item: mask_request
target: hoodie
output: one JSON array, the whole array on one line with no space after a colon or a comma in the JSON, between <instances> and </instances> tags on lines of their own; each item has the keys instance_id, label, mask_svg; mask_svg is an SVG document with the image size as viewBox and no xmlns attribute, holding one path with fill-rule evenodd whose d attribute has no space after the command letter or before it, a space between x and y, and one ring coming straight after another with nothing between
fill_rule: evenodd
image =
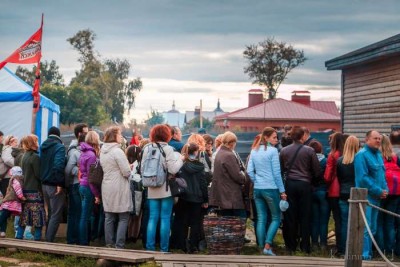
<instances>
[{"instance_id":1,"label":"hoodie","mask_svg":"<svg viewBox=\"0 0 400 267\"><path fill-rule=\"evenodd\" d=\"M59 136L54 135L50 135L47 140L45 140L41 147L40 160L40 176L41 180L44 185L56 186L65 187L65 175L64 171L65 165L65 148Z\"/></svg>"},{"instance_id":2,"label":"hoodie","mask_svg":"<svg viewBox=\"0 0 400 267\"><path fill-rule=\"evenodd\" d=\"M99 189L95 186L89 183L88 178L89 173L90 169L90 166L95 163L97 159L94 148L88 144L84 142L80 143L81 153L79 161L79 169L81 173L80 186L90 187L91 191L95 197L100 197L100 193Z\"/></svg>"},{"instance_id":3,"label":"hoodie","mask_svg":"<svg viewBox=\"0 0 400 267\"><path fill-rule=\"evenodd\" d=\"M188 160L183 165L178 175L183 178L187 183L187 187L186 192L181 198L189 202L200 203L208 203L208 199L207 182L205 173L204 168L204 164L196 160L192 161Z\"/></svg>"},{"instance_id":4,"label":"hoodie","mask_svg":"<svg viewBox=\"0 0 400 267\"><path fill-rule=\"evenodd\" d=\"M67 164L65 168L66 185L68 186L70 185L79 183L78 175L79 171L78 164L79 166L79 160L81 152L80 151L80 146L78 146L78 140L72 140L70 145L67 151Z\"/></svg>"}]
</instances>

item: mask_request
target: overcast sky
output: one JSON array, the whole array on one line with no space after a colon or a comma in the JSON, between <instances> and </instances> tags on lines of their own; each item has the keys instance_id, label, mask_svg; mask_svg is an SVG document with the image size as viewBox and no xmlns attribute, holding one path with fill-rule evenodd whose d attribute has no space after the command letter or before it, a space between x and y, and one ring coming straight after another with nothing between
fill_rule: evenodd
<instances>
[{"instance_id":1,"label":"overcast sky","mask_svg":"<svg viewBox=\"0 0 400 267\"><path fill-rule=\"evenodd\" d=\"M40 1L0 0L0 61L8 56L39 28L41 13L44 13L43 60L56 60L67 83L80 68L77 52L65 41L79 30L90 28L96 33L95 49L105 58L127 58L131 64L131 77L142 77L144 90L138 94L136 108L130 115L140 120L146 117L151 107L159 111L171 110L172 100L176 101L176 108L182 112L193 109L203 99L204 110L214 110L219 97L223 110L230 111L247 106L247 90L260 87L252 84L243 70L246 63L242 54L246 45L255 44L269 37L292 44L296 49L303 49L308 61L293 71L279 89L278 96L289 100L291 90L303 89L310 90L312 99L340 101L340 71L325 71L324 62L335 57L400 33L400 1L394 0L248 0L156 0L108 0L84 0ZM10 68L15 70L16 66L8 63Z\"/></svg>"}]
</instances>

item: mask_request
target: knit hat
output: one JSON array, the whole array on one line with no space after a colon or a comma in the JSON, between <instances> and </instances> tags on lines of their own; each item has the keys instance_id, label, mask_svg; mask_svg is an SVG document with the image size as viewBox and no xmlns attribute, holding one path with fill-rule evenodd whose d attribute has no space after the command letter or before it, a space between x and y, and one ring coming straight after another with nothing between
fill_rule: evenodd
<instances>
[{"instance_id":1,"label":"knit hat","mask_svg":"<svg viewBox=\"0 0 400 267\"><path fill-rule=\"evenodd\" d=\"M56 135L56 136L60 137L60 130L56 127L55 126L51 127L48 131L48 136L52 135Z\"/></svg>"},{"instance_id":2,"label":"knit hat","mask_svg":"<svg viewBox=\"0 0 400 267\"><path fill-rule=\"evenodd\" d=\"M21 167L17 166L13 166L15 167L12 167L10 171L11 177L17 176L21 176L23 175L23 171L22 171Z\"/></svg>"},{"instance_id":3,"label":"knit hat","mask_svg":"<svg viewBox=\"0 0 400 267\"><path fill-rule=\"evenodd\" d=\"M281 200L279 204L280 209L283 213L284 212L289 208L289 203L285 200Z\"/></svg>"}]
</instances>

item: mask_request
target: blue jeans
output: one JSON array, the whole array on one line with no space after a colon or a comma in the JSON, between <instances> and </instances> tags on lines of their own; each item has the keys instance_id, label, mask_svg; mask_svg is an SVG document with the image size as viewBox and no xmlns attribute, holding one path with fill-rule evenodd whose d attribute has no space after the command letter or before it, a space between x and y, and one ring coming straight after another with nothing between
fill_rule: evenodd
<instances>
[{"instance_id":1,"label":"blue jeans","mask_svg":"<svg viewBox=\"0 0 400 267\"><path fill-rule=\"evenodd\" d=\"M33 227L35 228L34 233L34 239L35 241L39 241L41 240L42 232L42 227ZM17 233L16 238L19 239L23 239L24 234L25 230L25 226L21 226L19 225L17 229Z\"/></svg>"},{"instance_id":2,"label":"blue jeans","mask_svg":"<svg viewBox=\"0 0 400 267\"><path fill-rule=\"evenodd\" d=\"M0 211L0 232L6 232L7 226L7 221L10 216L11 216L11 212L8 210L4 209Z\"/></svg>"},{"instance_id":3,"label":"blue jeans","mask_svg":"<svg viewBox=\"0 0 400 267\"><path fill-rule=\"evenodd\" d=\"M377 225L378 215L379 211L367 205L365 213L367 222L374 237L377 231ZM372 258L372 241L366 228L365 226L364 231L364 235L363 240L364 240L362 256L363 260L371 260ZM373 204L379 207L380 203L380 202L375 200L371 200L370 197L368 200Z\"/></svg>"},{"instance_id":4,"label":"blue jeans","mask_svg":"<svg viewBox=\"0 0 400 267\"><path fill-rule=\"evenodd\" d=\"M391 253L395 250L396 246L396 227L398 232L400 229L398 228L396 219L394 216L384 213L380 212L378 216L378 225L381 227L378 227L376 237L379 247L387 253ZM382 208L395 213L400 207L400 196L390 195L385 199L381 200L381 206Z\"/></svg>"},{"instance_id":5,"label":"blue jeans","mask_svg":"<svg viewBox=\"0 0 400 267\"><path fill-rule=\"evenodd\" d=\"M104 238L105 217L105 216L102 202L98 205L95 204L90 221L91 221L91 232L90 236L92 241L96 239L101 240Z\"/></svg>"},{"instance_id":6,"label":"blue jeans","mask_svg":"<svg viewBox=\"0 0 400 267\"><path fill-rule=\"evenodd\" d=\"M345 250L346 248L347 235L348 225L349 205L348 201L347 201L340 199L339 202L340 213L341 221L341 245Z\"/></svg>"},{"instance_id":7,"label":"blue jeans","mask_svg":"<svg viewBox=\"0 0 400 267\"><path fill-rule=\"evenodd\" d=\"M254 189L254 198L257 211L257 224L256 233L259 247L263 248L267 242L271 246L275 236L280 225L280 218L281 212L279 206L280 198L279 189ZM269 209L271 213L272 221L266 233L267 215L267 210Z\"/></svg>"},{"instance_id":8,"label":"blue jeans","mask_svg":"<svg viewBox=\"0 0 400 267\"><path fill-rule=\"evenodd\" d=\"M147 227L147 236L146 249L155 251L155 240L157 225L158 222L161 218L160 229L160 250L163 252L168 252L169 248L170 227L172 211L174 201L173 197L166 197L168 198L156 199L149 199L149 207L150 211L148 224Z\"/></svg>"},{"instance_id":9,"label":"blue jeans","mask_svg":"<svg viewBox=\"0 0 400 267\"><path fill-rule=\"evenodd\" d=\"M92 192L91 191L90 187L86 186L80 186L79 188L79 192L81 196L82 206L81 215L79 225L79 244L82 245L88 245L89 243L90 237L89 239L90 233L89 231L90 227L90 221L92 214L94 203L94 196Z\"/></svg>"},{"instance_id":10,"label":"blue jeans","mask_svg":"<svg viewBox=\"0 0 400 267\"><path fill-rule=\"evenodd\" d=\"M313 245L327 246L328 222L329 222L330 212L329 204L326 197L326 190L315 190L312 195L312 206L311 229L311 238Z\"/></svg>"},{"instance_id":11,"label":"blue jeans","mask_svg":"<svg viewBox=\"0 0 400 267\"><path fill-rule=\"evenodd\" d=\"M68 206L67 229L67 244L79 244L79 225L81 213L82 206L80 193L79 192L79 183L74 184L69 186L68 201Z\"/></svg>"}]
</instances>

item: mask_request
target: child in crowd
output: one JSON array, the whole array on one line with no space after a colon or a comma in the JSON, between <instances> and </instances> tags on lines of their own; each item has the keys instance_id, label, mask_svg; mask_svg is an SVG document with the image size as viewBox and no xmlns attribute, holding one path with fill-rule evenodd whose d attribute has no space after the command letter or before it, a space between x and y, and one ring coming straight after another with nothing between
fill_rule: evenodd
<instances>
[{"instance_id":1,"label":"child in crowd","mask_svg":"<svg viewBox=\"0 0 400 267\"><path fill-rule=\"evenodd\" d=\"M22 170L19 166L15 166L10 170L10 174L11 178L10 179L6 194L0 207L1 211L0 216L0 237L5 237L6 235L7 220L11 214L16 215L20 215L22 210L22 206L21 202L26 200L23 194L23 175Z\"/></svg>"}]
</instances>

